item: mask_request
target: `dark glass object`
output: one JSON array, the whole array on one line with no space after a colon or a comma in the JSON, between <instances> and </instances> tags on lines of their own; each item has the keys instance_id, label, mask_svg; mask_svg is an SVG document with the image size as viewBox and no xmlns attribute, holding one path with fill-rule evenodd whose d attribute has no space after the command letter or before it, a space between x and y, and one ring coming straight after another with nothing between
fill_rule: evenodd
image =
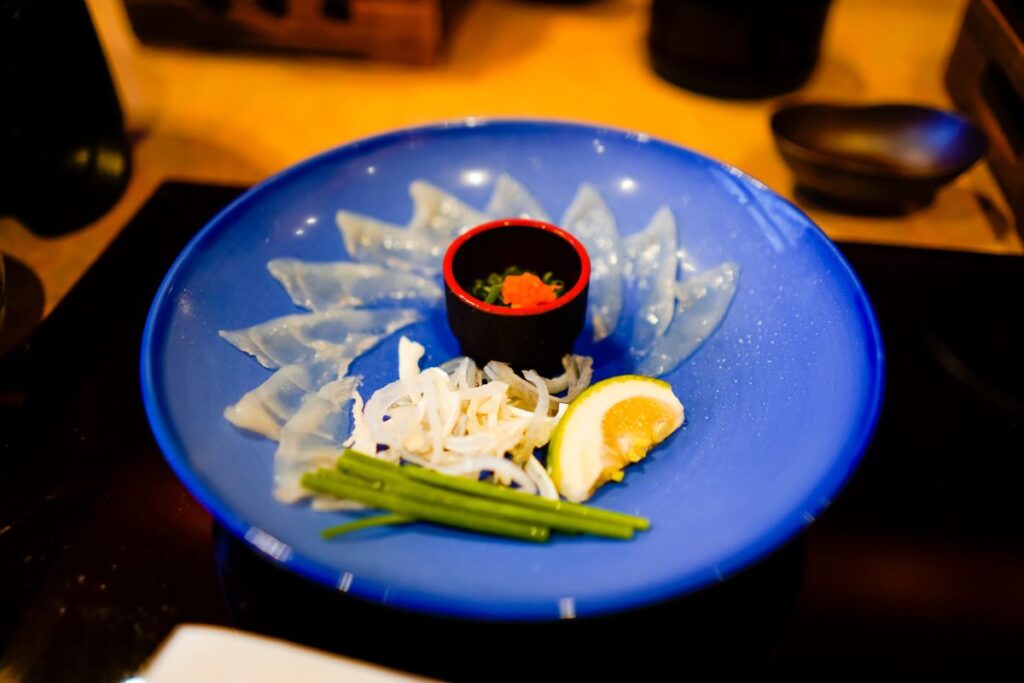
<instances>
[{"instance_id":1,"label":"dark glass object","mask_svg":"<svg viewBox=\"0 0 1024 683\"><path fill-rule=\"evenodd\" d=\"M84 226L107 212L122 194L130 175L130 149L124 132L123 119L106 61L84 1L0 0L0 127L0 215L12 214L36 232L47 234L63 233Z\"/></svg>"},{"instance_id":2,"label":"dark glass object","mask_svg":"<svg viewBox=\"0 0 1024 683\"><path fill-rule=\"evenodd\" d=\"M653 0L649 40L649 47L653 68L660 76L677 85L700 93L727 98L759 98L779 95L800 87L810 76L818 59L821 37L831 0L778 0L771 2L760 0Z\"/></svg>"}]
</instances>

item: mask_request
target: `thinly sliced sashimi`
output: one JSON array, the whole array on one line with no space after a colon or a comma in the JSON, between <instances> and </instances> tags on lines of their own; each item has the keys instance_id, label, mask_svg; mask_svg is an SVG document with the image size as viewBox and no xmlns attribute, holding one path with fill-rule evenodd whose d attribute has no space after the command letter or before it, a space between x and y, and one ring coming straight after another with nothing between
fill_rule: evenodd
<instances>
[{"instance_id":1,"label":"thinly sliced sashimi","mask_svg":"<svg viewBox=\"0 0 1024 683\"><path fill-rule=\"evenodd\" d=\"M357 261L379 264L394 269L418 272L433 276L441 271L443 257L450 240L445 238L440 238L425 231L416 231L403 227L392 225L361 215L340 210L336 215L336 221L341 231L346 249L351 257Z\"/></svg>"},{"instance_id":2,"label":"thinly sliced sashimi","mask_svg":"<svg viewBox=\"0 0 1024 683\"><path fill-rule=\"evenodd\" d=\"M674 288L677 270L677 228L673 214L668 207L662 206L643 230L624 239L624 248L627 259L625 271L626 279L636 287L640 301L635 316L630 348L631 353L636 359L649 353L656 339L663 335L671 322L674 310L675 296Z\"/></svg>"},{"instance_id":3,"label":"thinly sliced sashimi","mask_svg":"<svg viewBox=\"0 0 1024 683\"><path fill-rule=\"evenodd\" d=\"M676 285L677 303L673 322L664 335L655 342L650 353L638 362L635 371L639 374L651 376L661 376L673 370L687 358L709 337L714 333L724 318L735 295L739 276L739 266L732 262L726 262L717 267L697 274Z\"/></svg>"},{"instance_id":4,"label":"thinly sliced sashimi","mask_svg":"<svg viewBox=\"0 0 1024 683\"><path fill-rule=\"evenodd\" d=\"M614 217L605 202L594 187L583 183L562 219L562 227L578 237L586 249L591 261L591 273L589 295L589 309L594 341L599 341L613 334L618 324L623 304L623 257L622 248Z\"/></svg>"},{"instance_id":5,"label":"thinly sliced sashimi","mask_svg":"<svg viewBox=\"0 0 1024 683\"><path fill-rule=\"evenodd\" d=\"M485 214L471 207L456 197L425 181L418 180L411 183L409 191L414 203L414 215L408 229L414 232L427 234L447 244L457 235L488 220Z\"/></svg>"},{"instance_id":6,"label":"thinly sliced sashimi","mask_svg":"<svg viewBox=\"0 0 1024 683\"><path fill-rule=\"evenodd\" d=\"M308 365L287 365L274 372L265 382L247 393L235 404L225 409L224 417L236 427L257 433L275 441L279 440L281 428L301 407L306 398L315 393L324 385L344 375L352 359L337 357L325 359Z\"/></svg>"},{"instance_id":7,"label":"thinly sliced sashimi","mask_svg":"<svg viewBox=\"0 0 1024 683\"><path fill-rule=\"evenodd\" d=\"M272 276L280 282L296 305L316 311L347 307L385 305L435 305L441 301L443 292L434 280L409 272L397 271L374 263L338 262L308 262L296 259L274 259L266 265Z\"/></svg>"},{"instance_id":8,"label":"thinly sliced sashimi","mask_svg":"<svg viewBox=\"0 0 1024 683\"><path fill-rule=\"evenodd\" d=\"M274 319L251 327L232 331L222 330L219 335L244 352L253 356L264 366L272 369L295 364L306 364L327 358L354 358L375 345L382 337L423 318L415 309L394 308L390 309L341 309L305 314L297 314Z\"/></svg>"},{"instance_id":9,"label":"thinly sliced sashimi","mask_svg":"<svg viewBox=\"0 0 1024 683\"><path fill-rule=\"evenodd\" d=\"M280 433L280 442L274 458L275 486L275 497L284 502L291 503L308 495L301 485L301 474L322 467L333 467L351 431L351 414L355 392L360 382L359 378L345 377L326 384L315 394L307 398L296 413L282 426Z\"/></svg>"},{"instance_id":10,"label":"thinly sliced sashimi","mask_svg":"<svg viewBox=\"0 0 1024 683\"><path fill-rule=\"evenodd\" d=\"M507 174L501 174L495 184L492 195L487 207L487 213L494 218L526 218L544 221L550 221L549 216L522 184Z\"/></svg>"},{"instance_id":11,"label":"thinly sliced sashimi","mask_svg":"<svg viewBox=\"0 0 1024 683\"><path fill-rule=\"evenodd\" d=\"M306 366L290 365L277 370L268 380L253 390L248 392L235 404L225 409L224 417L236 427L257 433L275 441L279 439L280 429L287 420L298 411L306 397L314 390L311 384Z\"/></svg>"}]
</instances>

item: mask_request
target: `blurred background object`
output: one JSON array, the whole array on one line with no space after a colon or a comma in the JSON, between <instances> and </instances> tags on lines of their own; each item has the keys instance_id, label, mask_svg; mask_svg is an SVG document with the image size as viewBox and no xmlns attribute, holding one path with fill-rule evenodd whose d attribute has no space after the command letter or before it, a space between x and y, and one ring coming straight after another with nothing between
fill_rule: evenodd
<instances>
[{"instance_id":1,"label":"blurred background object","mask_svg":"<svg viewBox=\"0 0 1024 683\"><path fill-rule=\"evenodd\" d=\"M945 74L946 87L954 103L976 119L991 141L988 159L993 171L1014 211L1018 231L1024 234L1024 4L1017 0L971 0Z\"/></svg>"},{"instance_id":2,"label":"blurred background object","mask_svg":"<svg viewBox=\"0 0 1024 683\"><path fill-rule=\"evenodd\" d=\"M251 49L266 48L352 55L390 61L423 64L432 63L439 55L446 30L457 7L463 0L124 0L133 29L140 39L147 43L219 49Z\"/></svg>"},{"instance_id":3,"label":"blurred background object","mask_svg":"<svg viewBox=\"0 0 1024 683\"><path fill-rule=\"evenodd\" d=\"M648 42L653 69L661 76L672 83L699 93L726 98L762 98L781 94L797 89L808 79L817 63L822 35L831 0L778 0L771 2L756 0L653 0Z\"/></svg>"},{"instance_id":4,"label":"blurred background object","mask_svg":"<svg viewBox=\"0 0 1024 683\"><path fill-rule=\"evenodd\" d=\"M29 0L5 0L0 3L0 89L5 103L0 109L0 215L11 213L36 233L55 234L78 229L107 212L121 196L130 176L131 155L115 90L85 2L80 0L46 3Z\"/></svg>"},{"instance_id":5,"label":"blurred background object","mask_svg":"<svg viewBox=\"0 0 1024 683\"><path fill-rule=\"evenodd\" d=\"M968 169L984 155L987 145L985 135L963 116L935 108L904 104L857 106L815 103L802 103L782 107L771 116L771 125L777 148L796 176L797 196L830 209L870 215L900 215L931 204L937 191Z\"/></svg>"},{"instance_id":6,"label":"blurred background object","mask_svg":"<svg viewBox=\"0 0 1024 683\"><path fill-rule=\"evenodd\" d=\"M13 350L19 347L32 332L43 317L44 295L40 279L25 263L9 254L0 254L0 359ZM0 404L4 400L0 389Z\"/></svg>"},{"instance_id":7,"label":"blurred background object","mask_svg":"<svg viewBox=\"0 0 1024 683\"><path fill-rule=\"evenodd\" d=\"M0 330L2 330L5 321L6 305L6 281L3 254L0 252Z\"/></svg>"}]
</instances>

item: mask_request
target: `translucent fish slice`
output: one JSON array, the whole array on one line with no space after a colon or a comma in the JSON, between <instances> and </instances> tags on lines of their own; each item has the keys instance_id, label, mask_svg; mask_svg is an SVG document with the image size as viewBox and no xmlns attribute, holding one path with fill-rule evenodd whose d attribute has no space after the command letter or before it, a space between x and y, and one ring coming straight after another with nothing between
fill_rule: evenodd
<instances>
[{"instance_id":1,"label":"translucent fish slice","mask_svg":"<svg viewBox=\"0 0 1024 683\"><path fill-rule=\"evenodd\" d=\"M301 406L306 397L314 390L308 376L308 369L303 366L291 365L279 369L265 382L253 390L248 392L235 404L225 409L224 417L236 427L257 433L275 441L279 439L281 427Z\"/></svg>"},{"instance_id":2,"label":"translucent fish slice","mask_svg":"<svg viewBox=\"0 0 1024 683\"><path fill-rule=\"evenodd\" d=\"M341 231L347 252L356 261L377 264L398 270L418 272L422 274L435 275L441 271L443 255L451 239L443 238L425 231L417 231L389 224L351 212L339 211L336 215L336 222Z\"/></svg>"},{"instance_id":3,"label":"translucent fish slice","mask_svg":"<svg viewBox=\"0 0 1024 683\"><path fill-rule=\"evenodd\" d=\"M377 264L346 262L308 262L295 259L273 259L266 265L272 276L280 282L296 305L316 311L347 307L360 306L412 304L435 305L441 301L443 292L434 280L409 272L396 271Z\"/></svg>"},{"instance_id":4,"label":"translucent fish slice","mask_svg":"<svg viewBox=\"0 0 1024 683\"><path fill-rule=\"evenodd\" d=\"M487 207L487 213L494 218L526 218L544 221L550 221L548 215L541 206L526 189L522 184L507 174L502 174L496 181L491 198Z\"/></svg>"},{"instance_id":5,"label":"translucent fish slice","mask_svg":"<svg viewBox=\"0 0 1024 683\"><path fill-rule=\"evenodd\" d=\"M339 309L314 313L285 316L244 329L219 332L222 337L242 351L254 356L263 366L273 369L293 364L308 364L325 358L356 357L376 344L380 338L421 319L421 314L413 309L396 308L392 309Z\"/></svg>"},{"instance_id":6,"label":"translucent fish slice","mask_svg":"<svg viewBox=\"0 0 1024 683\"><path fill-rule=\"evenodd\" d=\"M739 266L731 261L695 275L676 285L677 303L673 321L666 333L655 342L650 353L638 362L635 371L639 374L651 376L661 376L673 370L693 353L709 337L714 333L723 320L735 295L739 276Z\"/></svg>"},{"instance_id":7,"label":"translucent fish slice","mask_svg":"<svg viewBox=\"0 0 1024 683\"><path fill-rule=\"evenodd\" d=\"M488 220L486 215L470 206L451 194L425 181L418 180L411 183L409 189L414 205L414 214L409 226L409 231L426 234L447 244L457 235Z\"/></svg>"},{"instance_id":8,"label":"translucent fish slice","mask_svg":"<svg viewBox=\"0 0 1024 683\"><path fill-rule=\"evenodd\" d=\"M589 311L595 341L599 341L613 334L620 319L623 303L622 250L619 236L614 217L596 189L584 183L579 189L573 201L563 217L561 225L580 239L587 251L591 261L591 275L589 297Z\"/></svg>"},{"instance_id":9,"label":"translucent fish slice","mask_svg":"<svg viewBox=\"0 0 1024 683\"><path fill-rule=\"evenodd\" d=\"M636 358L643 357L650 351L656 339L664 334L672 320L675 301L674 287L677 269L677 227L672 211L663 205L656 213L649 223L641 232L631 235L623 241L627 260L625 271L627 280L635 286L640 296L640 302L635 316L629 352Z\"/></svg>"},{"instance_id":10,"label":"translucent fish slice","mask_svg":"<svg viewBox=\"0 0 1024 683\"><path fill-rule=\"evenodd\" d=\"M275 441L280 440L281 427L298 412L305 400L327 383L337 379L346 372L353 358L335 357L307 365L288 365L276 371L262 384L247 393L235 404L225 409L224 417L235 426L264 436Z\"/></svg>"},{"instance_id":11,"label":"translucent fish slice","mask_svg":"<svg viewBox=\"0 0 1024 683\"><path fill-rule=\"evenodd\" d=\"M332 467L349 435L351 427L351 413L355 391L360 383L358 378L346 377L328 383L317 392L306 399L300 408L281 428L279 445L274 459L275 481L275 497L284 502L293 502L307 495L301 486L300 480L303 473L319 467Z\"/></svg>"}]
</instances>

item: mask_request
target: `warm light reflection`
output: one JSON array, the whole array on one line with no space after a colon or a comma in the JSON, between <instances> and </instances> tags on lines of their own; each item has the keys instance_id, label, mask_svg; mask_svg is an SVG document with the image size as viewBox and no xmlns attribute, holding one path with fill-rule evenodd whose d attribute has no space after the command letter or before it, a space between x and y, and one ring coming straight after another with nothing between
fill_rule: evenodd
<instances>
[{"instance_id":1,"label":"warm light reflection","mask_svg":"<svg viewBox=\"0 0 1024 683\"><path fill-rule=\"evenodd\" d=\"M463 171L460 177L463 184L474 186L482 186L489 180L490 175L487 171L480 169L472 169Z\"/></svg>"},{"instance_id":2,"label":"warm light reflection","mask_svg":"<svg viewBox=\"0 0 1024 683\"><path fill-rule=\"evenodd\" d=\"M125 169L125 159L122 155L115 151L101 148L97 154L95 163L97 168L106 174L112 176L117 176L123 173Z\"/></svg>"},{"instance_id":3,"label":"warm light reflection","mask_svg":"<svg viewBox=\"0 0 1024 683\"><path fill-rule=\"evenodd\" d=\"M308 225L315 225L317 222L317 218L314 216L309 216L304 222Z\"/></svg>"},{"instance_id":4,"label":"warm light reflection","mask_svg":"<svg viewBox=\"0 0 1024 683\"><path fill-rule=\"evenodd\" d=\"M627 177L622 179L619 183L620 189L624 192L631 192L635 190L637 185L635 180Z\"/></svg>"}]
</instances>

